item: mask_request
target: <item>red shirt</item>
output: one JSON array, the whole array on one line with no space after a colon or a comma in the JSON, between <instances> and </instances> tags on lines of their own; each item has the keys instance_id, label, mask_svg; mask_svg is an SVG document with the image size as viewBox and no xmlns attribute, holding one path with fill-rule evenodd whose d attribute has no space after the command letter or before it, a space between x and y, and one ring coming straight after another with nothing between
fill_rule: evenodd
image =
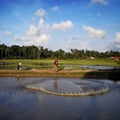
<instances>
[{"instance_id":1,"label":"red shirt","mask_svg":"<svg viewBox=\"0 0 120 120\"><path fill-rule=\"evenodd\" d=\"M54 65L58 66L58 59L55 59L54 61Z\"/></svg>"}]
</instances>

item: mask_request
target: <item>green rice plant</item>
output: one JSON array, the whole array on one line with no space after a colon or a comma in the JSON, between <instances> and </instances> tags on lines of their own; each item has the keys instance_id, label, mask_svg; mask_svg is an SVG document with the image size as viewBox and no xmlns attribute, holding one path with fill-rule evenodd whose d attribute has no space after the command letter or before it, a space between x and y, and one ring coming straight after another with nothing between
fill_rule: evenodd
<instances>
[{"instance_id":1,"label":"green rice plant","mask_svg":"<svg viewBox=\"0 0 120 120\"><path fill-rule=\"evenodd\" d=\"M35 60L27 59L22 60L24 59L19 59L15 60L0 60L0 69L15 69L18 63L21 62L23 67L24 65L26 68L37 69L51 69L53 68L53 64L54 60L50 59L43 59L37 60L39 59ZM58 65L60 69L64 69L67 66L72 66L72 69L84 69L79 66L81 65L89 65L104 66L119 66L120 68L120 62L118 61L113 60L109 59L98 59L90 60L92 59L77 60L73 60L69 59L71 60L59 60L59 64Z\"/></svg>"}]
</instances>

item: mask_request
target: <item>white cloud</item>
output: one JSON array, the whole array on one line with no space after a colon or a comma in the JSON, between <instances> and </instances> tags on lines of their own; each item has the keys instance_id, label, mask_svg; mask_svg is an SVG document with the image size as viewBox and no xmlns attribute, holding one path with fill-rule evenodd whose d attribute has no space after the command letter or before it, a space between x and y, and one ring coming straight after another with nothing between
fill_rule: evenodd
<instances>
[{"instance_id":1,"label":"white cloud","mask_svg":"<svg viewBox=\"0 0 120 120\"><path fill-rule=\"evenodd\" d=\"M47 46L50 39L50 36L47 34L42 34L38 36L26 36L26 41L24 42L28 45L32 45L41 46L45 46L43 47Z\"/></svg>"},{"instance_id":2,"label":"white cloud","mask_svg":"<svg viewBox=\"0 0 120 120\"><path fill-rule=\"evenodd\" d=\"M39 9L36 11L36 15L42 18L46 18L46 16L47 14L45 10L41 8L42 9Z\"/></svg>"},{"instance_id":3,"label":"white cloud","mask_svg":"<svg viewBox=\"0 0 120 120\"><path fill-rule=\"evenodd\" d=\"M44 19L42 18L40 18L39 23L38 22L39 26L40 26L44 24Z\"/></svg>"},{"instance_id":4,"label":"white cloud","mask_svg":"<svg viewBox=\"0 0 120 120\"><path fill-rule=\"evenodd\" d=\"M84 41L78 41L68 40L64 45L65 50L76 49L80 50L87 49L91 50L91 48L89 44Z\"/></svg>"},{"instance_id":5,"label":"white cloud","mask_svg":"<svg viewBox=\"0 0 120 120\"><path fill-rule=\"evenodd\" d=\"M19 41L19 43L23 44L24 45L33 45L47 47L47 46L49 43L51 37L48 31L50 27L49 28L49 24L45 23L46 11L43 9L39 9L36 11L36 15L40 17L40 18L37 25L36 26L32 24L33 25L30 25L26 34L27 35L21 36L14 36L14 40Z\"/></svg>"},{"instance_id":6,"label":"white cloud","mask_svg":"<svg viewBox=\"0 0 120 120\"><path fill-rule=\"evenodd\" d=\"M35 27L34 25L30 25L30 26L26 35L24 36L14 36L14 40L20 41L23 45L33 45L47 47L48 44L50 40L50 36L49 33L43 32L39 30L39 27Z\"/></svg>"},{"instance_id":7,"label":"white cloud","mask_svg":"<svg viewBox=\"0 0 120 120\"><path fill-rule=\"evenodd\" d=\"M65 50L76 49L80 50L87 49L91 50L91 48L90 44L87 42L88 41L82 38L80 37L82 36L77 35L79 36L76 36L69 40L65 41L63 49L64 47Z\"/></svg>"},{"instance_id":8,"label":"white cloud","mask_svg":"<svg viewBox=\"0 0 120 120\"><path fill-rule=\"evenodd\" d=\"M100 4L107 5L110 4L106 1L108 0L92 0L91 3L96 4Z\"/></svg>"},{"instance_id":9,"label":"white cloud","mask_svg":"<svg viewBox=\"0 0 120 120\"><path fill-rule=\"evenodd\" d=\"M26 39L26 37L24 36L15 35L13 38L14 40L19 41L25 41Z\"/></svg>"},{"instance_id":10,"label":"white cloud","mask_svg":"<svg viewBox=\"0 0 120 120\"><path fill-rule=\"evenodd\" d=\"M4 35L5 34L7 36L8 36L12 33L9 31L5 31Z\"/></svg>"},{"instance_id":11,"label":"white cloud","mask_svg":"<svg viewBox=\"0 0 120 120\"><path fill-rule=\"evenodd\" d=\"M38 28L33 25L30 25L29 29L27 33L29 35L38 35L39 33Z\"/></svg>"},{"instance_id":12,"label":"white cloud","mask_svg":"<svg viewBox=\"0 0 120 120\"><path fill-rule=\"evenodd\" d=\"M50 30L50 25L47 23L46 23L44 19L40 18L38 25L38 28L41 33L45 32L49 32Z\"/></svg>"},{"instance_id":13,"label":"white cloud","mask_svg":"<svg viewBox=\"0 0 120 120\"><path fill-rule=\"evenodd\" d=\"M27 45L31 45L42 46L47 47L48 44L50 39L50 35L46 34L43 34L39 35L35 36L37 35L28 36L30 35L24 36L14 36L14 40L20 41L22 43L20 44Z\"/></svg>"},{"instance_id":14,"label":"white cloud","mask_svg":"<svg viewBox=\"0 0 120 120\"><path fill-rule=\"evenodd\" d=\"M70 20L66 20L68 21L64 21L60 23L55 23L50 27L54 30L61 30L65 31L65 30L73 28L74 25L73 24Z\"/></svg>"},{"instance_id":15,"label":"white cloud","mask_svg":"<svg viewBox=\"0 0 120 120\"><path fill-rule=\"evenodd\" d=\"M56 11L59 10L59 6L55 6L51 8L52 11Z\"/></svg>"},{"instance_id":16,"label":"white cloud","mask_svg":"<svg viewBox=\"0 0 120 120\"><path fill-rule=\"evenodd\" d=\"M120 43L120 32L117 32L116 35L116 41Z\"/></svg>"},{"instance_id":17,"label":"white cloud","mask_svg":"<svg viewBox=\"0 0 120 120\"><path fill-rule=\"evenodd\" d=\"M93 37L104 38L106 34L106 31L98 29L96 29L92 27L83 25L83 30L87 31L90 35L90 37Z\"/></svg>"},{"instance_id":18,"label":"white cloud","mask_svg":"<svg viewBox=\"0 0 120 120\"><path fill-rule=\"evenodd\" d=\"M120 32L117 32L115 36L115 40L114 45L118 48L120 49Z\"/></svg>"},{"instance_id":19,"label":"white cloud","mask_svg":"<svg viewBox=\"0 0 120 120\"><path fill-rule=\"evenodd\" d=\"M120 51L120 32L116 32L115 34L115 38L114 38L113 42L109 43L107 47L109 50L115 50Z\"/></svg>"},{"instance_id":20,"label":"white cloud","mask_svg":"<svg viewBox=\"0 0 120 120\"><path fill-rule=\"evenodd\" d=\"M38 20L37 24L36 25L32 24L29 27L25 35L21 36L14 36L14 40L18 41L20 43L18 44L25 45L33 45L47 47L49 44L51 39L51 35L55 34L55 33L56 32L52 30L61 30L65 31L69 29L73 28L73 23L69 20L63 21L59 23L55 23L51 25L48 25L50 24L46 22L45 18L47 17L46 15L46 11L43 9L39 9L36 11L36 15L39 16L39 20L38 19L35 20ZM55 32L53 33L51 32Z\"/></svg>"}]
</instances>

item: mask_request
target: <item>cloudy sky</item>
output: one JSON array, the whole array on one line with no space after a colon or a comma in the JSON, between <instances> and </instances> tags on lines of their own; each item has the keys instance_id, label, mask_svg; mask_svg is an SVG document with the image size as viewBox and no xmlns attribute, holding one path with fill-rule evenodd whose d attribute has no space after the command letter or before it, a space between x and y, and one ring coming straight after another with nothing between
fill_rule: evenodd
<instances>
[{"instance_id":1,"label":"cloudy sky","mask_svg":"<svg viewBox=\"0 0 120 120\"><path fill-rule=\"evenodd\" d=\"M55 50L62 49L68 51L75 48L80 50L83 49L95 50L99 51L116 50L120 51L120 6L120 0L0 0L0 44L5 44L9 46L14 45L31 45L42 46L49 49Z\"/></svg>"}]
</instances>

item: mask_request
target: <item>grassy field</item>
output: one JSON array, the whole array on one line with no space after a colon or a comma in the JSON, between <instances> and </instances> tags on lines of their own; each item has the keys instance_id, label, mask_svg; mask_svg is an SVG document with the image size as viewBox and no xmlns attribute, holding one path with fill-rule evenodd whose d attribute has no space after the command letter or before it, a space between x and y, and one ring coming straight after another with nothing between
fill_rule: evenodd
<instances>
[{"instance_id":1,"label":"grassy field","mask_svg":"<svg viewBox=\"0 0 120 120\"><path fill-rule=\"evenodd\" d=\"M44 59L40 60L0 60L0 69L15 69L19 61L20 62L21 62L24 67L25 65L25 68L30 69L51 69L53 68L53 64L54 60L48 59ZM96 59L92 60L88 59L83 59L85 60L59 60L59 67L60 69L64 69L66 67L72 66L73 69L81 69L80 66L81 65L89 65L102 66L100 65L105 66L120 66L120 61L113 60L107 59Z\"/></svg>"}]
</instances>

